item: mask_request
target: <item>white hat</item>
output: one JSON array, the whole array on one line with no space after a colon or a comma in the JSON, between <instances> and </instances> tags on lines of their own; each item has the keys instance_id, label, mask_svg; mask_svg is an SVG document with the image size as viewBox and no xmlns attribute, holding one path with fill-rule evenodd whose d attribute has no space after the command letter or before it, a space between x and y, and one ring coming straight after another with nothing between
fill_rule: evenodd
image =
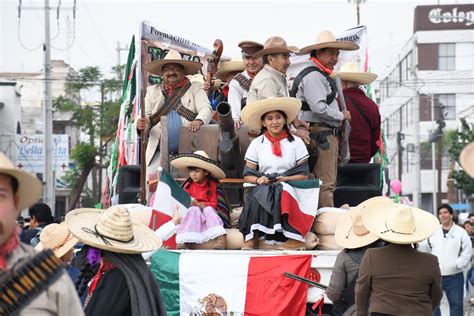
<instances>
[{"instance_id":1,"label":"white hat","mask_svg":"<svg viewBox=\"0 0 474 316\"><path fill-rule=\"evenodd\" d=\"M169 64L178 64L184 67L184 73L187 75L193 75L197 73L202 66L202 64L198 62L194 61L186 60L182 59L181 55L178 51L170 50L164 58L159 60L155 60L145 64L143 67L145 70L155 75L161 76L163 74L162 69L164 65Z\"/></svg>"},{"instance_id":2,"label":"white hat","mask_svg":"<svg viewBox=\"0 0 474 316\"><path fill-rule=\"evenodd\" d=\"M341 80L355 82L362 84L362 85L366 85L374 81L377 77L377 75L369 72L360 72L356 63L350 62L352 63L347 63L341 66L340 71L334 72L330 75L334 79L338 74L341 78Z\"/></svg>"},{"instance_id":3,"label":"white hat","mask_svg":"<svg viewBox=\"0 0 474 316\"><path fill-rule=\"evenodd\" d=\"M358 45L352 42L348 41L338 41L331 31L321 31L316 39L316 43L305 47L300 49L300 54L302 55L307 54L314 50L319 50L325 48L333 48L342 50L346 50L350 51L359 49Z\"/></svg>"}]
</instances>

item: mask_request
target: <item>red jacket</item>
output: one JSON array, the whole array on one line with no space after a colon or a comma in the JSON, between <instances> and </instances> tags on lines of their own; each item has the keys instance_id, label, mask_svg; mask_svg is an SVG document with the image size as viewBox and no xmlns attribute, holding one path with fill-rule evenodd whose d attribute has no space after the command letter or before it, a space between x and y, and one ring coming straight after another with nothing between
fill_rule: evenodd
<instances>
[{"instance_id":1,"label":"red jacket","mask_svg":"<svg viewBox=\"0 0 474 316\"><path fill-rule=\"evenodd\" d=\"M347 109L351 114L351 130L349 138L349 146L351 157L350 163L368 163L378 150L377 142L380 136L381 130L381 118L377 104L367 97L361 89L357 88L348 88L343 91ZM358 105L360 111L355 107L354 103ZM365 113L366 119L364 116L361 112Z\"/></svg>"},{"instance_id":2,"label":"red jacket","mask_svg":"<svg viewBox=\"0 0 474 316\"><path fill-rule=\"evenodd\" d=\"M184 189L192 197L198 202L203 202L206 206L210 206L216 209L218 201L217 200L217 186L216 182L208 179L201 184L196 183L192 181L192 180L185 184Z\"/></svg>"}]
</instances>

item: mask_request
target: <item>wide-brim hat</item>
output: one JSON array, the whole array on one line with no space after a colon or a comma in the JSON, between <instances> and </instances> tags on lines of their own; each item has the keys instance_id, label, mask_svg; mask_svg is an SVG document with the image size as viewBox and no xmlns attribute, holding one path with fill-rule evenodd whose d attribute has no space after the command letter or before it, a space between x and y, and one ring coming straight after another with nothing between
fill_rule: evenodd
<instances>
[{"instance_id":1,"label":"wide-brim hat","mask_svg":"<svg viewBox=\"0 0 474 316\"><path fill-rule=\"evenodd\" d=\"M87 245L112 252L121 253L135 254L147 252L161 248L162 243L161 239L148 227L138 222L132 220L128 209L121 206L113 206L105 210L88 208L78 209L72 211L67 214L65 220L69 229L72 234Z\"/></svg>"},{"instance_id":2,"label":"wide-brim hat","mask_svg":"<svg viewBox=\"0 0 474 316\"><path fill-rule=\"evenodd\" d=\"M19 202L17 206L19 211L27 208L34 204L38 201L42 194L42 182L38 179L34 175L16 168L10 160L2 153L0 153L0 174L4 174L10 176L14 178L18 181L18 190Z\"/></svg>"},{"instance_id":3,"label":"wide-brim hat","mask_svg":"<svg viewBox=\"0 0 474 316\"><path fill-rule=\"evenodd\" d=\"M358 71L358 64L350 62L352 63L347 63L341 66L340 70L333 72L330 76L334 79L338 75L340 76L341 80L353 82L356 82L360 84L365 85L372 83L377 77L377 75L369 72L362 72Z\"/></svg>"},{"instance_id":4,"label":"wide-brim hat","mask_svg":"<svg viewBox=\"0 0 474 316\"><path fill-rule=\"evenodd\" d=\"M461 166L468 175L474 178L474 142L473 142L464 147L464 148L461 153L459 158Z\"/></svg>"},{"instance_id":5,"label":"wide-brim hat","mask_svg":"<svg viewBox=\"0 0 474 316\"><path fill-rule=\"evenodd\" d=\"M218 70L215 75L217 78L223 81L226 81L226 77L229 73L236 72L242 72L245 68L242 60L240 59L232 59L234 60L220 62L218 66Z\"/></svg>"},{"instance_id":6,"label":"wide-brim hat","mask_svg":"<svg viewBox=\"0 0 474 316\"><path fill-rule=\"evenodd\" d=\"M162 69L164 65L169 64L178 64L183 66L185 75L193 75L197 73L201 69L203 65L199 62L187 60L183 60L181 55L178 51L170 50L164 58L159 60L155 60L145 64L143 67L145 70L160 77L163 73Z\"/></svg>"},{"instance_id":7,"label":"wide-brim hat","mask_svg":"<svg viewBox=\"0 0 474 316\"><path fill-rule=\"evenodd\" d=\"M241 119L243 123L247 125L249 129L254 130L260 130L262 126L262 116L266 113L274 111L281 111L285 113L287 117L287 124L290 124L297 117L302 105L301 101L299 99L290 97L276 97L274 98L269 98L255 101L255 102L248 104L242 109L241 114Z\"/></svg>"},{"instance_id":8,"label":"wide-brim hat","mask_svg":"<svg viewBox=\"0 0 474 316\"><path fill-rule=\"evenodd\" d=\"M56 257L60 258L70 251L77 244L79 240L71 234L65 222L59 224L54 223L46 226L44 228L41 232L39 237L40 241L35 248L36 250L41 251L44 249L52 249Z\"/></svg>"},{"instance_id":9,"label":"wide-brim hat","mask_svg":"<svg viewBox=\"0 0 474 316\"><path fill-rule=\"evenodd\" d=\"M238 47L242 48L241 49L242 56L253 56L259 51L263 49L264 45L260 43L253 41L245 40L238 43Z\"/></svg>"},{"instance_id":10,"label":"wide-brim hat","mask_svg":"<svg viewBox=\"0 0 474 316\"><path fill-rule=\"evenodd\" d=\"M180 170L184 172L188 172L188 168L191 167L200 168L208 171L213 177L217 179L222 179L226 177L225 172L221 166L215 161L209 158L208 154L204 151L200 150L193 153L184 153L176 155L170 158L170 162L173 167Z\"/></svg>"},{"instance_id":11,"label":"wide-brim hat","mask_svg":"<svg viewBox=\"0 0 474 316\"><path fill-rule=\"evenodd\" d=\"M362 222L362 214L368 206L374 203L393 203L391 199L384 197L374 197L363 202L353 208L342 217L336 226L335 235L335 239L338 245L344 248L353 249L366 246L374 242L379 239L379 237L369 232Z\"/></svg>"},{"instance_id":12,"label":"wide-brim hat","mask_svg":"<svg viewBox=\"0 0 474 316\"><path fill-rule=\"evenodd\" d=\"M396 244L410 244L419 242L426 239L432 235L440 225L439 221L435 216L428 212L417 208L402 204L393 203L389 204L383 203L373 203L365 209L362 215L363 224L369 231L383 240Z\"/></svg>"},{"instance_id":13,"label":"wide-brim hat","mask_svg":"<svg viewBox=\"0 0 474 316\"><path fill-rule=\"evenodd\" d=\"M358 45L352 42L348 41L338 41L331 31L323 31L317 36L316 43L305 47L299 50L301 55L307 54L314 50L319 50L325 48L333 48L341 50L346 50L350 51L359 49Z\"/></svg>"},{"instance_id":14,"label":"wide-brim hat","mask_svg":"<svg viewBox=\"0 0 474 316\"><path fill-rule=\"evenodd\" d=\"M259 57L271 54L286 53L298 53L299 49L297 47L293 46L288 46L286 42L283 38L277 36L273 36L266 40L264 44L263 49L254 54L254 57Z\"/></svg>"}]
</instances>

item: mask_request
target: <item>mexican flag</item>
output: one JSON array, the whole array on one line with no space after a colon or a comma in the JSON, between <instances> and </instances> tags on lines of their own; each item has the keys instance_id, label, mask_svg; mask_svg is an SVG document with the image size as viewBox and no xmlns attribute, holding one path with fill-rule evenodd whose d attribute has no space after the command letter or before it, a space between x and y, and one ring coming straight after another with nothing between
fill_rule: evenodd
<instances>
[{"instance_id":1,"label":"mexican flag","mask_svg":"<svg viewBox=\"0 0 474 316\"><path fill-rule=\"evenodd\" d=\"M168 315L200 315L204 312L228 315L305 315L308 285L284 276L283 272L289 272L304 277L308 277L312 255L258 256L239 251L222 251L218 252L194 251L181 253L164 250L160 250L152 256L151 270L160 287Z\"/></svg>"},{"instance_id":2,"label":"mexican flag","mask_svg":"<svg viewBox=\"0 0 474 316\"><path fill-rule=\"evenodd\" d=\"M305 236L309 232L317 212L319 196L320 184L320 180L303 180L297 181L282 182L283 189L281 195L280 205L281 209L281 214L288 214L288 222L295 230L299 232L300 236L287 231L284 232L285 236L302 241L301 236Z\"/></svg>"},{"instance_id":3,"label":"mexican flag","mask_svg":"<svg viewBox=\"0 0 474 316\"><path fill-rule=\"evenodd\" d=\"M151 205L153 209L149 227L154 231L164 224L172 219L173 213L176 206L178 205L181 216L184 217L191 203L191 197L173 178L169 173L164 170L161 170L159 180L155 194L152 197L153 201ZM174 249L176 248L175 235L173 237L163 243L167 248Z\"/></svg>"}]
</instances>

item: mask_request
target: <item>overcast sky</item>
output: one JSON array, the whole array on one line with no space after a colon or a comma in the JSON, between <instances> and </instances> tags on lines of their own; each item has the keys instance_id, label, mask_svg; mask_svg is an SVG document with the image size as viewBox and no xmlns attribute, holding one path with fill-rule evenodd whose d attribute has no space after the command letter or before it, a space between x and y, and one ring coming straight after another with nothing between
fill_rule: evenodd
<instances>
[{"instance_id":1,"label":"overcast sky","mask_svg":"<svg viewBox=\"0 0 474 316\"><path fill-rule=\"evenodd\" d=\"M245 39L256 40L263 43L268 36L279 35L286 39L288 44L302 47L314 43L319 32L327 29L337 34L356 25L356 11L354 1L340 0L325 1L321 0L303 1L187 1L176 0L172 1L146 1L78 0L75 21L71 10L60 10L59 20L56 19L56 8L60 2L63 9L72 7L74 0L50 0L50 4L54 9L51 15L51 34L53 41L52 59L63 59L77 69L86 66L100 66L106 75L111 67L117 63L117 41L123 46L129 43L132 35L138 32L139 21L145 20L165 31L188 39L202 46L211 48L215 38L221 38L224 43L224 55L232 57L239 55L238 42ZM414 9L416 5L437 4L469 3L473 1L383 0L367 0L360 6L361 24L368 26L369 50L369 63L373 72L383 75L389 70L389 66L397 61L400 48L407 42L412 34ZM44 10L27 10L27 6L41 8L44 4L44 0L22 0L21 18L17 18L19 0L0 0L0 72L18 72L41 71L44 57L41 47L44 37ZM122 64L126 59L126 53L122 51L121 58Z\"/></svg>"}]
</instances>

